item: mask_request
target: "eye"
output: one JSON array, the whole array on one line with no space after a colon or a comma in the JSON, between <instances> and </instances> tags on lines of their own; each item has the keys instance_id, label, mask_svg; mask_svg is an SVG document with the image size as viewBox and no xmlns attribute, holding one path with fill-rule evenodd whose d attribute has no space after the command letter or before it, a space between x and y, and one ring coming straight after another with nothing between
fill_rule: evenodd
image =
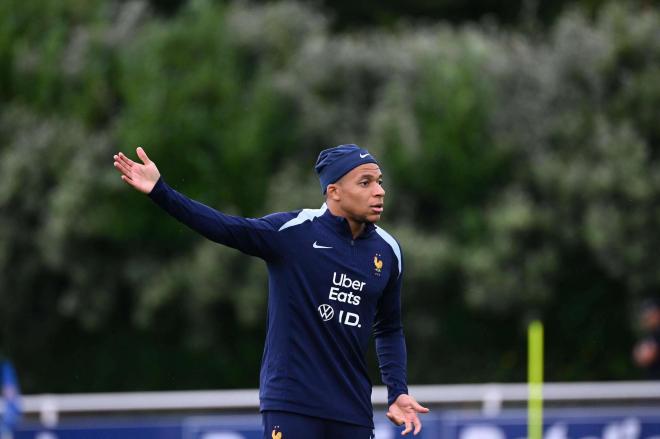
<instances>
[{"instance_id":1,"label":"eye","mask_svg":"<svg viewBox=\"0 0 660 439\"><path fill-rule=\"evenodd\" d=\"M382 186L383 186L384 182L383 179L379 179L378 182L379 185Z\"/></svg>"},{"instance_id":2,"label":"eye","mask_svg":"<svg viewBox=\"0 0 660 439\"><path fill-rule=\"evenodd\" d=\"M368 181L364 180L359 182L359 185L363 187L367 187L369 183Z\"/></svg>"}]
</instances>

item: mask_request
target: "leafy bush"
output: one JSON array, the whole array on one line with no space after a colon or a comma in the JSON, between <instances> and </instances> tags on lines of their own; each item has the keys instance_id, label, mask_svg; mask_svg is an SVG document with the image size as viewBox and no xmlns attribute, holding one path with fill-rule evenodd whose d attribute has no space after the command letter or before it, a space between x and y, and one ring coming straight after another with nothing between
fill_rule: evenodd
<instances>
[{"instance_id":1,"label":"leafy bush","mask_svg":"<svg viewBox=\"0 0 660 439\"><path fill-rule=\"evenodd\" d=\"M638 298L660 288L653 252L660 242L658 157L660 92L660 12L611 3L591 19L576 11L563 14L547 32L530 34L489 25L456 27L440 24L419 28L402 25L395 30L334 34L323 14L295 2L257 5L191 1L169 19L155 17L145 2L48 1L37 11L30 2L8 1L0 6L0 95L6 103L0 110L0 287L1 344L22 369L27 391L64 391L255 386L262 341L266 300L264 264L202 240L121 184L110 164L112 152L144 146L172 187L222 210L249 216L322 204L312 166L320 148L357 141L382 160L388 194L385 227L402 241L407 267L404 297L412 382L510 381L524 379L524 324L532 316L542 316L548 327L550 380L633 378L637 374L628 360L633 331L629 315ZM136 363L131 377L114 374L115 361ZM34 360L45 356L52 360L47 368ZM192 362L203 372L188 374Z\"/></svg>"}]
</instances>

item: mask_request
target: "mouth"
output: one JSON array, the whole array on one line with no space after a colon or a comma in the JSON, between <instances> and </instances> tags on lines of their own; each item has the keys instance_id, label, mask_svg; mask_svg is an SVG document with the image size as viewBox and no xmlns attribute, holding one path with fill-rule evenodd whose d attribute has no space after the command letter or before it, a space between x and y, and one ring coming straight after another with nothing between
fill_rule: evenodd
<instances>
[{"instance_id":1,"label":"mouth","mask_svg":"<svg viewBox=\"0 0 660 439\"><path fill-rule=\"evenodd\" d=\"M383 212L383 204L381 203L377 204L375 204L370 206L371 210L375 213L379 214Z\"/></svg>"}]
</instances>

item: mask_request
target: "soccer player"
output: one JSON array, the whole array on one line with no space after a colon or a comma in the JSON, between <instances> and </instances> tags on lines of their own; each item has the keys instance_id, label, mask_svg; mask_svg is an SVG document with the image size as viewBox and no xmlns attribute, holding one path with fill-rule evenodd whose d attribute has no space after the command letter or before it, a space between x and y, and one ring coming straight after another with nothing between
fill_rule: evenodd
<instances>
[{"instance_id":1,"label":"soccer player","mask_svg":"<svg viewBox=\"0 0 660 439\"><path fill-rule=\"evenodd\" d=\"M173 217L209 239L266 260L269 276L267 332L260 375L260 401L265 439L373 439L373 409L371 403L371 382L368 376L365 355L373 333L382 379L388 390L388 418L397 425L406 425L401 434L418 434L423 426L417 414L429 412L408 395L406 372L406 352L401 320L400 296L403 268L401 250L394 238L375 224L381 217L385 192L379 165L369 152L355 145L341 145L321 152L315 166L326 202L320 208L273 214L256 219L227 215L188 198L169 187L143 149L137 148L137 154L142 163L135 162L121 152L114 156L114 164L124 182L147 195L159 206Z\"/></svg>"}]
</instances>

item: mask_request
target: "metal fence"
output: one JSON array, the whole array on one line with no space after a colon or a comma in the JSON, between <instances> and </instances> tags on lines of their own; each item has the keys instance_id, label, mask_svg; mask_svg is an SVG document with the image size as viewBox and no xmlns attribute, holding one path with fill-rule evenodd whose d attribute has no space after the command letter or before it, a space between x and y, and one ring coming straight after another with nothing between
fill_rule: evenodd
<instances>
[{"instance_id":1,"label":"metal fence","mask_svg":"<svg viewBox=\"0 0 660 439\"><path fill-rule=\"evenodd\" d=\"M108 393L23 395L23 410L27 418L39 419L42 424L52 426L57 424L62 417L90 414L149 413L189 413L202 412L257 413L259 403L258 390L254 389L235 390ZM443 409L462 408L479 409L485 416L496 416L505 408L517 407L525 404L529 392L526 384L493 384L432 385L410 386L410 392L419 401L429 406ZM572 405L648 405L660 407L660 382L637 381L633 382L600 382L546 383L542 389L546 407ZM377 410L385 407L388 393L384 387L375 387L372 396L372 401Z\"/></svg>"},{"instance_id":2,"label":"metal fence","mask_svg":"<svg viewBox=\"0 0 660 439\"><path fill-rule=\"evenodd\" d=\"M50 395L28 395L23 397L24 420L14 433L14 439L262 439L263 433L258 408L258 390L239 390L113 393ZM545 439L660 439L660 382L584 382L580 383L547 383L543 388L545 411L543 429ZM423 416L424 428L418 439L522 439L526 437L526 404L528 389L527 384L472 384L454 385L411 386L410 391L423 403L432 408L432 413ZM393 439L400 436L401 427L392 426L384 416L386 389L378 386L373 393L375 433L376 439Z\"/></svg>"}]
</instances>

